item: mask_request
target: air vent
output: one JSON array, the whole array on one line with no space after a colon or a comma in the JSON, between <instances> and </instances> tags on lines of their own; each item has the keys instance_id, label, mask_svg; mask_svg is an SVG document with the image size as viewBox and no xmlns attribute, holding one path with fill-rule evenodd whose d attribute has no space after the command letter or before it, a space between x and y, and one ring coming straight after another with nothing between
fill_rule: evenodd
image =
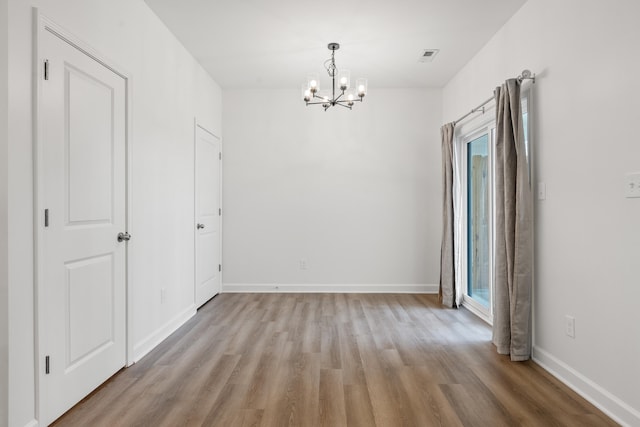
<instances>
[{"instance_id":1,"label":"air vent","mask_svg":"<svg viewBox=\"0 0 640 427\"><path fill-rule=\"evenodd\" d=\"M439 51L439 49L425 49L422 53L419 59L420 62L431 62L437 54Z\"/></svg>"}]
</instances>

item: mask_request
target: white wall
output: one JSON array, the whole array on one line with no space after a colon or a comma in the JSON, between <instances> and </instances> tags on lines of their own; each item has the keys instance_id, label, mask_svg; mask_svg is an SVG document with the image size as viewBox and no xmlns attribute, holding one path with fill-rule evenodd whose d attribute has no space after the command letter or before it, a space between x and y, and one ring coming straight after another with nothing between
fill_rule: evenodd
<instances>
[{"instance_id":1,"label":"white wall","mask_svg":"<svg viewBox=\"0 0 640 427\"><path fill-rule=\"evenodd\" d=\"M528 68L539 74L534 88L535 104L534 143L537 181L547 183L547 200L536 202L535 341L534 358L575 387L620 421L630 425L640 425L640 368L640 336L637 331L640 320L640 312L636 307L640 292L637 272L640 236L640 199L624 199L623 178L626 172L640 171L640 141L637 135L637 123L640 116L640 62L638 55L640 4L635 0L601 0L579 1L529 0L522 8L444 89L444 119L450 121L488 97L496 85ZM564 334L564 315L576 317L576 336L573 340Z\"/></svg>"},{"instance_id":2,"label":"white wall","mask_svg":"<svg viewBox=\"0 0 640 427\"><path fill-rule=\"evenodd\" d=\"M441 217L441 191L439 126L441 122L441 90L380 90L372 89L363 104L355 104L353 111L336 107L325 112L318 106L305 106L297 90L267 90L263 91L225 90L223 94L224 151L223 210L223 276L226 290L250 289L271 290L278 284L281 290L319 289L328 290L354 289L354 285L379 285L357 289L415 289L397 285L421 285L419 289L438 284ZM299 262L305 259L307 270L300 269ZM319 285L353 285L328 287Z\"/></svg>"},{"instance_id":3,"label":"white wall","mask_svg":"<svg viewBox=\"0 0 640 427\"><path fill-rule=\"evenodd\" d=\"M221 133L221 90L170 33L142 0L9 0L9 170L9 255L9 366L9 426L22 426L34 419L34 376L33 246L32 91L32 6L39 7L42 13L71 32L131 75L133 87L132 191L133 195L130 254L133 297L132 304L133 343L136 357L148 350L193 312L193 265L194 259L193 218L193 120L196 115L205 126L216 132ZM167 288L167 302L160 304L160 288Z\"/></svg>"},{"instance_id":4,"label":"white wall","mask_svg":"<svg viewBox=\"0 0 640 427\"><path fill-rule=\"evenodd\" d=\"M8 73L8 36L7 25L8 5L7 0L0 0L0 426L5 426L7 422L8 400L8 262L8 218L7 199L8 177L7 173L8 159L7 152L8 132L7 128L8 108Z\"/></svg>"}]
</instances>

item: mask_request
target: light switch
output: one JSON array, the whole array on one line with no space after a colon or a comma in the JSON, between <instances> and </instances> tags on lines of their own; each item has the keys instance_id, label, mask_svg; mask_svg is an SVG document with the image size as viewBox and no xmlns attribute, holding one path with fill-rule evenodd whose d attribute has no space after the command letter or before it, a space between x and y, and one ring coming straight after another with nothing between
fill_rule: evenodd
<instances>
[{"instance_id":1,"label":"light switch","mask_svg":"<svg viewBox=\"0 0 640 427\"><path fill-rule=\"evenodd\" d=\"M640 198L640 171L635 173L629 173L625 175L625 198Z\"/></svg>"}]
</instances>

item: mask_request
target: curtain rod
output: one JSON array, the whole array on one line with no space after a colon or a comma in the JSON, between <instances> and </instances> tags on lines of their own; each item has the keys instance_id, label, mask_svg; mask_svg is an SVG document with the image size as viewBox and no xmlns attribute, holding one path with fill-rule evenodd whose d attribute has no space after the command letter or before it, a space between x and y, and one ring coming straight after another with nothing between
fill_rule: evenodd
<instances>
[{"instance_id":1,"label":"curtain rod","mask_svg":"<svg viewBox=\"0 0 640 427\"><path fill-rule=\"evenodd\" d=\"M454 125L458 123L466 118L472 114L478 112L482 112L483 115L485 111L484 106L493 100L495 100L493 96L483 102L479 105L468 112L453 122ZM525 80L531 80L535 85L535 75L529 70L525 69L517 78L518 81L521 82Z\"/></svg>"}]
</instances>

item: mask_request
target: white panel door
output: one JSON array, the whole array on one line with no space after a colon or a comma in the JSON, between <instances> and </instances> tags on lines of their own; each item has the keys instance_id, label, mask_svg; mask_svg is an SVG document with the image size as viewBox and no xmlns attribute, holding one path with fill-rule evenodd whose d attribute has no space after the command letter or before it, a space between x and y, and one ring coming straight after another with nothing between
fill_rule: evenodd
<instances>
[{"instance_id":1,"label":"white panel door","mask_svg":"<svg viewBox=\"0 0 640 427\"><path fill-rule=\"evenodd\" d=\"M195 151L196 161L196 204L195 208L196 216L196 263L195 274L196 282L195 296L197 308L220 292L221 284L220 272L221 248L220 218L221 212L220 169L221 157L221 144L219 138L199 126L196 126L196 147Z\"/></svg>"},{"instance_id":2,"label":"white panel door","mask_svg":"<svg viewBox=\"0 0 640 427\"><path fill-rule=\"evenodd\" d=\"M48 78L41 81L39 159L39 207L41 207L39 277L39 316L41 425L47 425L79 401L126 364L126 276L126 241L118 242L117 235L126 230L126 197L125 150L126 86L123 78L55 35L45 30L40 42L41 55L48 61Z\"/></svg>"}]
</instances>

